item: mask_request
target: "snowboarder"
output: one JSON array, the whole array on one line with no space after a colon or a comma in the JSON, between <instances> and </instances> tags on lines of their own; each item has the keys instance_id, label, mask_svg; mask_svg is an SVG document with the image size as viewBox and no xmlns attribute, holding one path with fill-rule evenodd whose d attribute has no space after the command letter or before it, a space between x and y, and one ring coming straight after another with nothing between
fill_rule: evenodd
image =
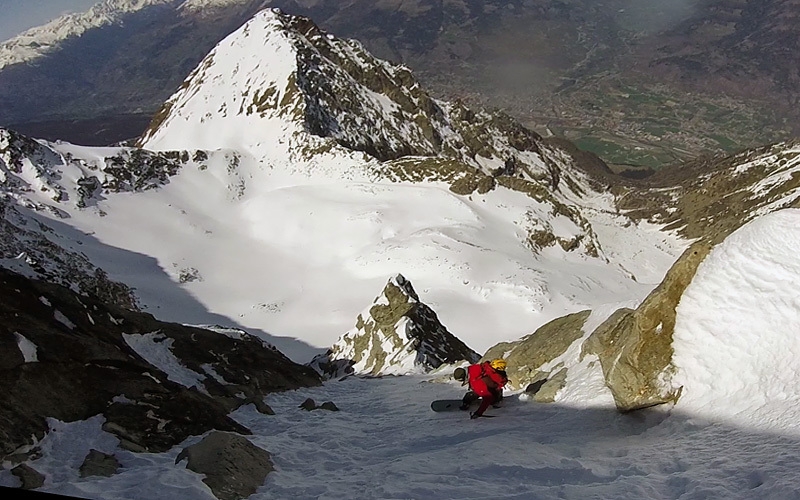
<instances>
[{"instance_id":1,"label":"snowboarder","mask_svg":"<svg viewBox=\"0 0 800 500\"><path fill-rule=\"evenodd\" d=\"M471 365L467 369L457 368L454 372L454 378L462 382L462 385L469 383L470 390L465 394L460 409L467 410L473 402L480 398L482 403L477 410L469 415L471 419L481 417L489 405L496 405L502 398L502 390L508 381L506 371L507 363L502 357L493 360Z\"/></svg>"}]
</instances>

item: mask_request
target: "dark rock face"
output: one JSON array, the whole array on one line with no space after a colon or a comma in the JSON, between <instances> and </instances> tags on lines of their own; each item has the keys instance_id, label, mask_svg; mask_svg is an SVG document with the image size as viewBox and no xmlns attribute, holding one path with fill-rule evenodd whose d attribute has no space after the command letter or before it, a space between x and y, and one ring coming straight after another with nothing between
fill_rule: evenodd
<instances>
[{"instance_id":1,"label":"dark rock face","mask_svg":"<svg viewBox=\"0 0 800 500\"><path fill-rule=\"evenodd\" d=\"M184 449L176 459L176 464L187 458L187 468L205 476L203 482L207 484L217 498L221 500L237 500L249 497L263 484L267 474L274 470L269 452L258 447L242 436L230 433L213 431L199 443Z\"/></svg>"},{"instance_id":2,"label":"dark rock face","mask_svg":"<svg viewBox=\"0 0 800 500\"><path fill-rule=\"evenodd\" d=\"M230 411L244 404L254 403L258 407L266 393L320 384L320 377L312 369L294 363L274 348L243 332L237 336L157 321L150 315L106 305L91 297L78 295L60 286L35 281L0 268L0 389L4 403L0 408L0 456L6 456L48 432L47 416L67 422L85 419L102 413L106 419L103 429L116 435L124 448L135 451L162 452L189 437L215 429L246 434L250 432L227 416ZM152 341L152 348L167 349L189 373L195 372L197 383L190 388L170 380L168 375L147 361L132 347L148 339Z\"/></svg>"},{"instance_id":3,"label":"dark rock face","mask_svg":"<svg viewBox=\"0 0 800 500\"><path fill-rule=\"evenodd\" d=\"M134 310L139 309L132 290L124 284L110 280L104 271L90 262L84 255L66 249L47 237L53 230L23 213L24 209L15 206L0 195L0 257L20 260L19 264L40 279L70 287L81 293L91 294L106 303Z\"/></svg>"}]
</instances>

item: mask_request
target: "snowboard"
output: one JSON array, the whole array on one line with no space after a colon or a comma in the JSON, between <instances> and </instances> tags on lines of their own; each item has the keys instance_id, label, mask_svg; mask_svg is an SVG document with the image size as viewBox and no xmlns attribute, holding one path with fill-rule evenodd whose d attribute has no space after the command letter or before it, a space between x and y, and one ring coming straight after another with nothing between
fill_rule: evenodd
<instances>
[{"instance_id":1,"label":"snowboard","mask_svg":"<svg viewBox=\"0 0 800 500\"><path fill-rule=\"evenodd\" d=\"M431 403L431 409L436 412L459 411L459 407L462 403L462 399L453 399L451 400L436 400ZM477 406L478 400L471 406Z\"/></svg>"}]
</instances>

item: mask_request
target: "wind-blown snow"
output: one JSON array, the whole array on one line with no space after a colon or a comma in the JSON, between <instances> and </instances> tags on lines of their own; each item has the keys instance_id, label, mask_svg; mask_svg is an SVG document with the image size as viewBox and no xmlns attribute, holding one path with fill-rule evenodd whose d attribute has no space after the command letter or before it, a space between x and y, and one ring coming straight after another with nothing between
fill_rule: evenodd
<instances>
[{"instance_id":1,"label":"wind-blown snow","mask_svg":"<svg viewBox=\"0 0 800 500\"><path fill-rule=\"evenodd\" d=\"M699 268L696 276L685 292L678 307L674 337L676 374L673 379L675 385L684 387L678 406L700 416L745 424L749 427L800 434L800 332L796 331L800 323L800 262L797 258L800 241L800 209L787 209L763 216L739 229L712 251Z\"/></svg>"}]
</instances>

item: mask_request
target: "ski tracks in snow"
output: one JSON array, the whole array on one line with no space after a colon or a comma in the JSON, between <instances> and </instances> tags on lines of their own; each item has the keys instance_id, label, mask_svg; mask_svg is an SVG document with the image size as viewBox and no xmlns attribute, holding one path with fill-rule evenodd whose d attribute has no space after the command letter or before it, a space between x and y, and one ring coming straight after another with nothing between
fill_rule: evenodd
<instances>
[{"instance_id":1,"label":"ski tracks in snow","mask_svg":"<svg viewBox=\"0 0 800 500\"><path fill-rule=\"evenodd\" d=\"M759 433L690 418L665 409L622 415L612 408L576 408L521 401L514 395L508 396L503 408L487 410L498 418L470 420L466 412L433 413L428 406L433 399L458 398L464 393L459 384L431 382L421 377L408 376L371 379L353 377L319 387L271 395L267 401L278 415L264 417L248 406L235 413L236 419L254 431L253 441L271 452L277 469L253 498L381 498L523 498L527 499L572 498L800 498L794 489L795 470L800 466L800 442L782 436ZM298 407L309 396L319 403L332 400L341 411L316 410L309 412Z\"/></svg>"}]
</instances>

